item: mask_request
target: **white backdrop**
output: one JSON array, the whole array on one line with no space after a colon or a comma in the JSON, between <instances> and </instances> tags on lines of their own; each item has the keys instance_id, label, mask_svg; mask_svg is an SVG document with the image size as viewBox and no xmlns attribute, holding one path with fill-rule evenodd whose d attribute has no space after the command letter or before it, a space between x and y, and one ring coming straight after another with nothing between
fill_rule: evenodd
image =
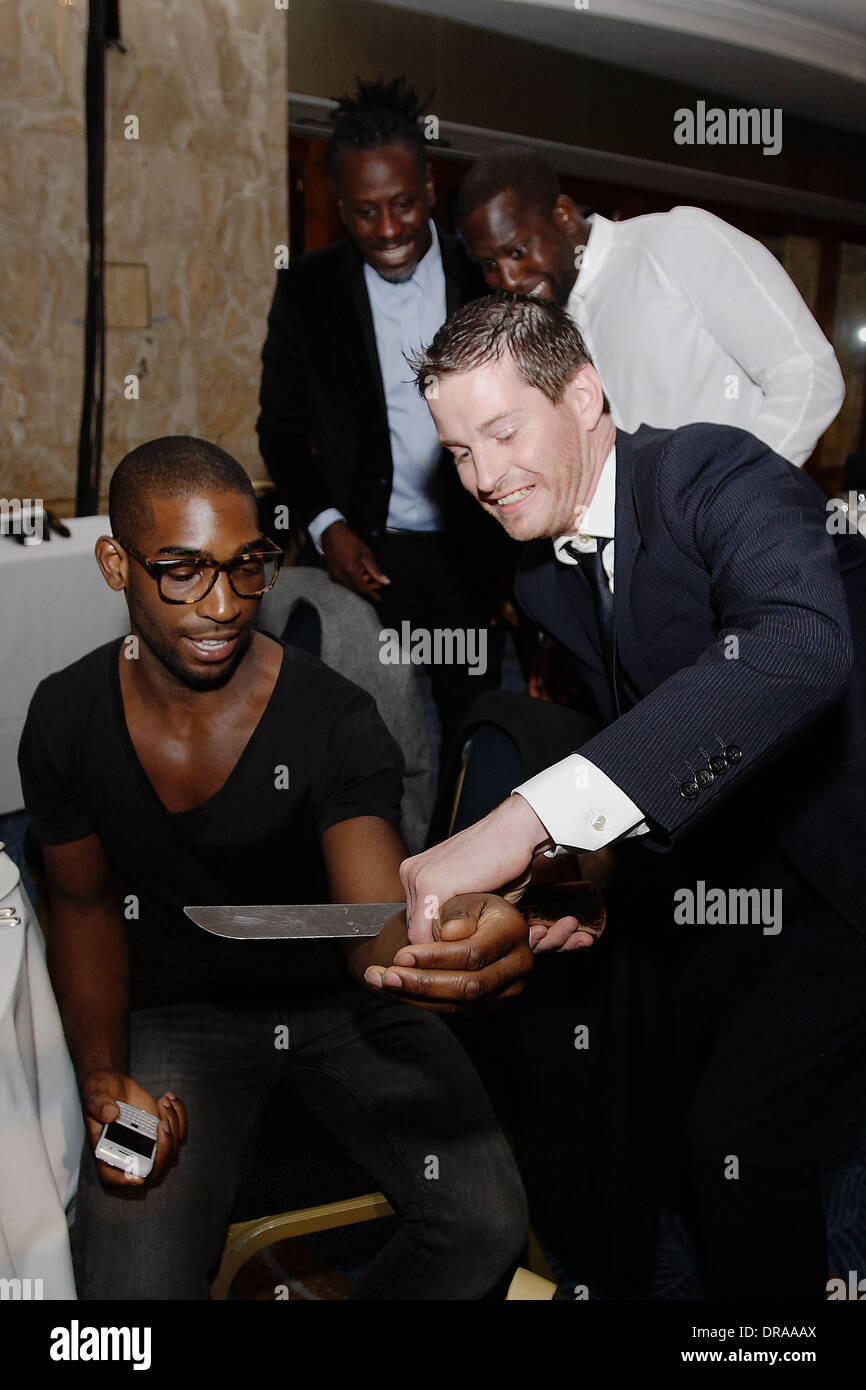
<instances>
[{"instance_id":1,"label":"white backdrop","mask_svg":"<svg viewBox=\"0 0 866 1390\"><path fill-rule=\"evenodd\" d=\"M56 1300L76 1298L65 1211L75 1193L84 1129L76 1084L45 962L43 940L32 906L20 885L17 865L0 851L0 1174L0 1279L32 1280L30 1297Z\"/></svg>"},{"instance_id":2,"label":"white backdrop","mask_svg":"<svg viewBox=\"0 0 866 1390\"><path fill-rule=\"evenodd\" d=\"M109 589L100 575L93 553L96 538L111 531L107 516L71 519L67 524L73 535L68 539L55 536L38 546L24 547L9 537L0 537L0 794L0 815L24 808L17 768L17 747L32 694L42 678L61 669L97 647L128 632L128 619L124 596Z\"/></svg>"}]
</instances>

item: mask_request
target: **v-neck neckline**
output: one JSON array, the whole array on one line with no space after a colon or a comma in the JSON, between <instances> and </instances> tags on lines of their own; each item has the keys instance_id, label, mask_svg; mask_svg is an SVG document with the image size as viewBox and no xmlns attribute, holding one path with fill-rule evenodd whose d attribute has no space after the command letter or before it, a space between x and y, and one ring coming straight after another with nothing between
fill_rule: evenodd
<instances>
[{"instance_id":1,"label":"v-neck neckline","mask_svg":"<svg viewBox=\"0 0 866 1390\"><path fill-rule=\"evenodd\" d=\"M164 815L174 820L195 816L212 807L226 792L260 735L262 729L286 672L286 646L268 634L261 634L276 642L282 649L280 665L271 693L254 727L225 779L212 795L193 807L178 811L170 811L157 792L138 755L127 721L120 678L119 656L124 637L113 644L110 658L110 674L113 710L117 724L118 734L137 778L147 794L157 805Z\"/></svg>"}]
</instances>

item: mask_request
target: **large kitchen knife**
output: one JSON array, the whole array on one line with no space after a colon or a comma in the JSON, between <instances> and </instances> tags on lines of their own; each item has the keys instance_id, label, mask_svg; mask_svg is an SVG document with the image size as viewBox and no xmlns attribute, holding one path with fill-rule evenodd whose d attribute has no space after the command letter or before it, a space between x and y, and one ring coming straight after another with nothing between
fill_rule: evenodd
<instances>
[{"instance_id":1,"label":"large kitchen knife","mask_svg":"<svg viewBox=\"0 0 866 1390\"><path fill-rule=\"evenodd\" d=\"M406 906L404 902L395 903L186 906L184 912L194 923L212 934L231 939L288 939L372 937L378 935L387 920ZM549 923L567 915L576 916L582 929L597 938L603 930L606 915L603 899L593 883L582 882L531 889L531 896L518 902L517 907L527 919Z\"/></svg>"},{"instance_id":2,"label":"large kitchen knife","mask_svg":"<svg viewBox=\"0 0 866 1390\"><path fill-rule=\"evenodd\" d=\"M372 937L378 935L388 918L405 907L405 902L385 904L308 904L229 906L185 906L184 912L192 921L212 934L233 939L248 939Z\"/></svg>"}]
</instances>

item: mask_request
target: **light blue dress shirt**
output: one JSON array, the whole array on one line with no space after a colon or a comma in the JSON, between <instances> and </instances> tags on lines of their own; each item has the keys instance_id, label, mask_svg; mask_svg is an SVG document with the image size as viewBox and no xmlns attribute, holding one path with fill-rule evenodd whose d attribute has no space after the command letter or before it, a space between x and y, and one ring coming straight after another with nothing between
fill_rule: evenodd
<instances>
[{"instance_id":1,"label":"light blue dress shirt","mask_svg":"<svg viewBox=\"0 0 866 1390\"><path fill-rule=\"evenodd\" d=\"M442 517L429 492L439 459L440 444L428 407L416 387L405 356L427 346L446 317L446 288L440 248L435 226L430 222L432 244L407 281L386 282L368 263L364 268L385 397L393 466L393 479L386 525L390 528L431 532L442 528Z\"/></svg>"}]
</instances>

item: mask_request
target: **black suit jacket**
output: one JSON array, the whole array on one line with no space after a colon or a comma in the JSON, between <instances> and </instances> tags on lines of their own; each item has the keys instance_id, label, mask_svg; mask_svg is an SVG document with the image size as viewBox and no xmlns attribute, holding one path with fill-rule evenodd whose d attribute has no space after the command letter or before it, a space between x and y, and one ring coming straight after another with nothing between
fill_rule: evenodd
<instances>
[{"instance_id":1,"label":"black suit jacket","mask_svg":"<svg viewBox=\"0 0 866 1390\"><path fill-rule=\"evenodd\" d=\"M617 432L614 593L617 646L621 668L637 703L618 720L614 716L588 583L580 570L556 562L550 541L530 542L521 564L516 592L524 609L577 655L588 694L606 727L579 749L632 798L651 824L646 847L665 848L713 813L705 828L722 827L731 857L758 842L777 845L847 920L866 928L866 598L866 541L858 534L834 534L823 493L802 473L743 430L697 423L671 432L642 427L633 435ZM723 747L739 748L742 757L692 798L681 787Z\"/></svg>"},{"instance_id":2,"label":"black suit jacket","mask_svg":"<svg viewBox=\"0 0 866 1390\"><path fill-rule=\"evenodd\" d=\"M386 408L371 311L363 272L364 262L350 240L305 255L278 273L264 348L258 431L261 452L269 473L289 506L292 523L306 525L325 508L334 507L343 512L349 526L377 552L384 536L393 472ZM456 534L473 573L486 570L506 550L498 528L461 489L451 457L443 449L435 482L447 529ZM455 237L439 232L448 312L487 292L483 278Z\"/></svg>"}]
</instances>

